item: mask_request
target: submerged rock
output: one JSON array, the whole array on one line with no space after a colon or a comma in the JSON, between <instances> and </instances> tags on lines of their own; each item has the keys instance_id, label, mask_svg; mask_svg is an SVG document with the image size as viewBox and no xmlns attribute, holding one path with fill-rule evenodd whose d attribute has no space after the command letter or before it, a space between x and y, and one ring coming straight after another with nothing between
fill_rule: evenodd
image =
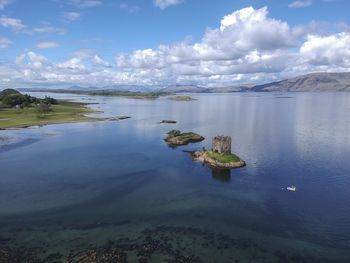
<instances>
[{"instance_id":1,"label":"submerged rock","mask_svg":"<svg viewBox=\"0 0 350 263\"><path fill-rule=\"evenodd\" d=\"M113 117L107 118L104 120L108 121L121 120L132 118L128 116L117 116L119 117Z\"/></svg>"}]
</instances>

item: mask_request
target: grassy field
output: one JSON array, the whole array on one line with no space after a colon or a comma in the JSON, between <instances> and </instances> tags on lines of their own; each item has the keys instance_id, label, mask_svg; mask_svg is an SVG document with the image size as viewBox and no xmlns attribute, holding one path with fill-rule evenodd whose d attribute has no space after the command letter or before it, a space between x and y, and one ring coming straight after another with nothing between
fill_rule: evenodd
<instances>
[{"instance_id":1,"label":"grassy field","mask_svg":"<svg viewBox=\"0 0 350 263\"><path fill-rule=\"evenodd\" d=\"M207 155L211 158L221 163L239 162L240 160L241 159L237 156L233 154L227 154L222 156L221 154L214 152L210 150L208 150L207 152L206 150Z\"/></svg>"},{"instance_id":2,"label":"grassy field","mask_svg":"<svg viewBox=\"0 0 350 263\"><path fill-rule=\"evenodd\" d=\"M189 133L183 133L176 137L178 140L183 141L191 139L199 139L203 138L201 136L197 134L192 132L187 132Z\"/></svg>"},{"instance_id":3,"label":"grassy field","mask_svg":"<svg viewBox=\"0 0 350 263\"><path fill-rule=\"evenodd\" d=\"M17 128L30 126L35 125L43 125L57 123L78 122L85 121L89 121L104 120L104 118L93 118L84 116L84 114L92 113L96 113L98 112L93 110L85 107L85 104L60 100L57 105L52 105L51 108L53 110L46 114L42 117L38 117L37 111L33 107L21 109L11 108L0 108L0 129L11 128Z\"/></svg>"}]
</instances>

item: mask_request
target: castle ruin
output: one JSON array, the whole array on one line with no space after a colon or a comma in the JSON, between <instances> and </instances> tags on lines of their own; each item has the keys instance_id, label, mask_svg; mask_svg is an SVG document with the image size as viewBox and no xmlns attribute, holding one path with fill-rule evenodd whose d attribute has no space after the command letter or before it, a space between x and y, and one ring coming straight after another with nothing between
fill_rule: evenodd
<instances>
[{"instance_id":1,"label":"castle ruin","mask_svg":"<svg viewBox=\"0 0 350 263\"><path fill-rule=\"evenodd\" d=\"M221 154L222 155L231 154L231 142L232 140L230 136L217 135L217 136L212 139L212 150Z\"/></svg>"}]
</instances>

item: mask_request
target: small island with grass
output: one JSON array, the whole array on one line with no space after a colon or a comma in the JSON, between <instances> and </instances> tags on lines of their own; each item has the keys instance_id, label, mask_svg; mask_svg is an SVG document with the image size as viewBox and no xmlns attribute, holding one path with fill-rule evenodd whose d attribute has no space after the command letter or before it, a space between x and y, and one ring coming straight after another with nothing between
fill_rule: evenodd
<instances>
[{"instance_id":1,"label":"small island with grass","mask_svg":"<svg viewBox=\"0 0 350 263\"><path fill-rule=\"evenodd\" d=\"M158 123L162 124L176 124L177 122L173 120L162 120L162 121Z\"/></svg>"},{"instance_id":2,"label":"small island with grass","mask_svg":"<svg viewBox=\"0 0 350 263\"><path fill-rule=\"evenodd\" d=\"M204 137L203 137L198 134L192 132L182 133L178 130L173 130L169 132L168 133L168 137L164 139L170 146L177 146L186 145L190 143L192 143L199 142L204 140Z\"/></svg>"},{"instance_id":3,"label":"small island with grass","mask_svg":"<svg viewBox=\"0 0 350 263\"><path fill-rule=\"evenodd\" d=\"M213 138L212 145L212 149L207 151L204 147L202 152L196 151L191 153L194 161L198 161L211 168L224 169L229 169L238 168L246 166L246 163L240 158L234 154L231 153L231 136L217 136Z\"/></svg>"},{"instance_id":4,"label":"small island with grass","mask_svg":"<svg viewBox=\"0 0 350 263\"><path fill-rule=\"evenodd\" d=\"M177 101L192 101L197 100L189 96L174 96L172 97L167 98L170 100Z\"/></svg>"},{"instance_id":5,"label":"small island with grass","mask_svg":"<svg viewBox=\"0 0 350 263\"><path fill-rule=\"evenodd\" d=\"M122 120L130 117L124 116L105 118L95 118L86 116L86 114L97 113L101 113L100 111L96 111L88 108L86 106L92 103L87 103L73 102L65 100L59 100L49 97L45 97L43 100L26 94L24 95L13 89L4 89L0 94L0 129L14 129L27 128L31 126L41 126L50 124L67 123L71 122L104 121Z\"/></svg>"}]
</instances>

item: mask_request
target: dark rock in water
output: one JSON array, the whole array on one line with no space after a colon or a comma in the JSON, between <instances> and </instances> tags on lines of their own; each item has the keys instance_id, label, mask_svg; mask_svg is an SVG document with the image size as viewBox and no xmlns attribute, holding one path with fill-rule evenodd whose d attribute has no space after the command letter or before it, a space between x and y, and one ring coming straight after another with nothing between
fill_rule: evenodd
<instances>
[{"instance_id":1,"label":"dark rock in water","mask_svg":"<svg viewBox=\"0 0 350 263\"><path fill-rule=\"evenodd\" d=\"M139 250L137 255L140 256L144 257L148 257L154 253L160 246L160 244L161 244L159 240L150 240L143 244L142 248Z\"/></svg>"},{"instance_id":2,"label":"dark rock in water","mask_svg":"<svg viewBox=\"0 0 350 263\"><path fill-rule=\"evenodd\" d=\"M178 122L171 120L163 120L159 123L163 124L164 123L171 124L175 124Z\"/></svg>"},{"instance_id":3,"label":"dark rock in water","mask_svg":"<svg viewBox=\"0 0 350 263\"><path fill-rule=\"evenodd\" d=\"M115 121L121 120L128 119L132 117L126 116L119 116L117 117L113 117L107 118L104 120L109 121L114 121L117 120Z\"/></svg>"},{"instance_id":4,"label":"dark rock in water","mask_svg":"<svg viewBox=\"0 0 350 263\"><path fill-rule=\"evenodd\" d=\"M186 145L190 143L193 143L203 141L205 138L201 136L198 134L192 132L175 134L175 136L172 134L170 133L174 131L176 132L178 131L174 130L168 133L170 135L165 139L164 140L171 146L175 146Z\"/></svg>"},{"instance_id":5,"label":"dark rock in water","mask_svg":"<svg viewBox=\"0 0 350 263\"><path fill-rule=\"evenodd\" d=\"M68 262L71 263L122 263L126 263L127 261L127 256L126 254L115 249L110 249L110 250L102 248L103 249L94 249L80 253L76 255L77 259L69 259Z\"/></svg>"},{"instance_id":6,"label":"dark rock in water","mask_svg":"<svg viewBox=\"0 0 350 263\"><path fill-rule=\"evenodd\" d=\"M198 262L198 260L193 256L177 255L175 259L175 260L172 261L172 263L191 263Z\"/></svg>"}]
</instances>

